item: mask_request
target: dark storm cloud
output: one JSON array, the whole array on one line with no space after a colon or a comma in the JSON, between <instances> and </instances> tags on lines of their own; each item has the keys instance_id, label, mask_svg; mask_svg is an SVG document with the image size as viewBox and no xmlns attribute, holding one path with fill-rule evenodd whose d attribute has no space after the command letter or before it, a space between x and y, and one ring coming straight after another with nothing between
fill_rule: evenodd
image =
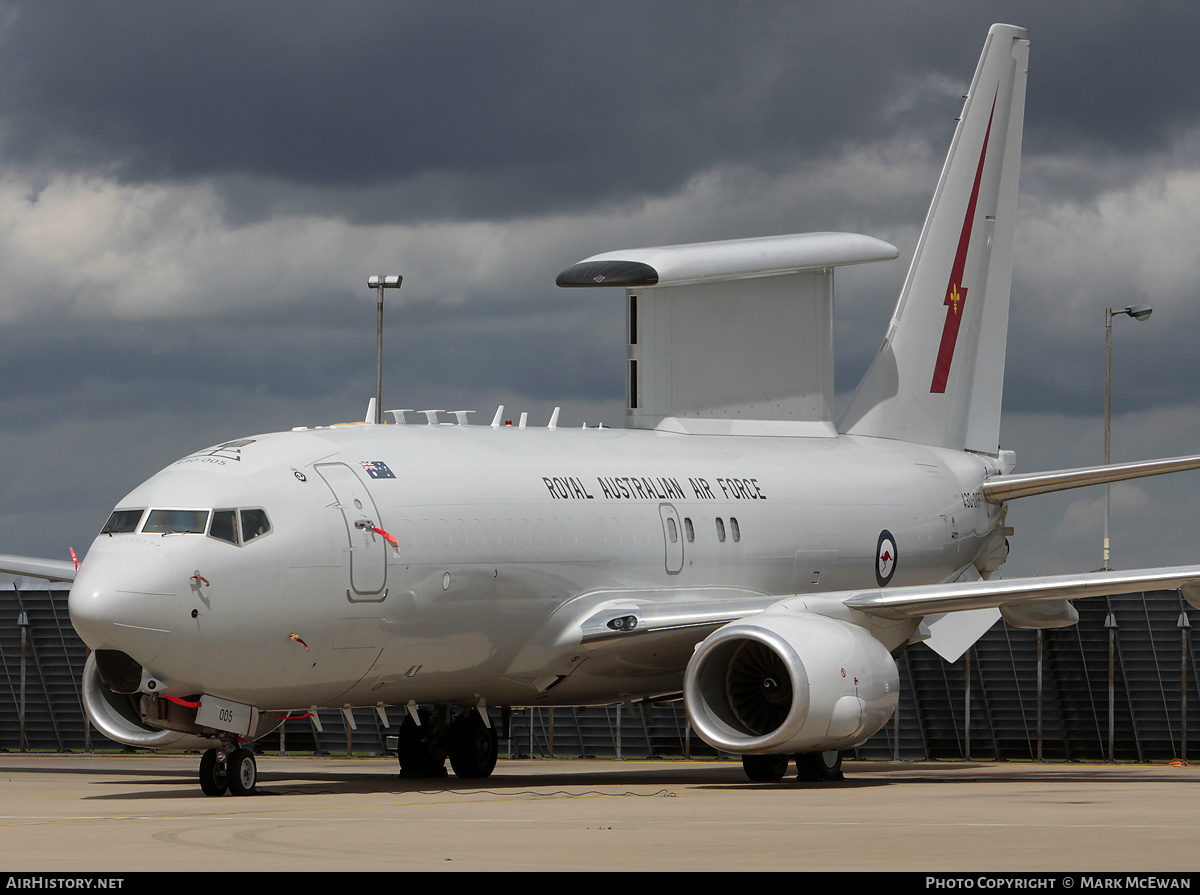
<instances>
[{"instance_id":1,"label":"dark storm cloud","mask_svg":"<svg viewBox=\"0 0 1200 895\"><path fill-rule=\"evenodd\" d=\"M22 85L6 104L8 157L116 171L129 181L239 175L274 179L292 185L345 188L401 182L420 200L422 180L479 175L510 182L505 201L542 184L538 192L565 200L671 187L733 143L760 130L756 96L738 96L747 73L740 44L751 36L748 28L715 28L722 15L709 8L621 4L594 8L557 4L286 3L218 4L184 7L137 3L116 5L53 3L19 10L7 39L9 80ZM475 186L449 202L472 210L497 200ZM722 140L693 140L696 115ZM704 97L700 103L680 100L682 94Z\"/></svg>"},{"instance_id":2,"label":"dark storm cloud","mask_svg":"<svg viewBox=\"0 0 1200 895\"><path fill-rule=\"evenodd\" d=\"M374 306L344 295L299 299L285 316L274 309L203 321L100 322L86 329L39 326L0 329L0 381L22 385L0 399L0 411L6 433L24 433L43 424L47 408L69 408L73 419L90 422L128 417L162 405L187 413L217 413L232 395L251 395L264 406L284 402L322 407L352 394L352 410L340 409L330 418L279 419L279 426L333 423L358 412L373 392L375 363ZM561 302L541 302L529 307L447 307L429 304L389 309L385 355L387 407L440 394L477 391L485 372L502 370L506 386L530 398L554 402L565 393L587 402L622 393L621 315L601 313L599 324Z\"/></svg>"},{"instance_id":3,"label":"dark storm cloud","mask_svg":"<svg viewBox=\"0 0 1200 895\"><path fill-rule=\"evenodd\" d=\"M779 167L906 131L927 139L932 121L950 122L944 96L916 88L922 77L940 76L965 86L979 46L957 35L981 32L992 17L1026 20L1041 47L1030 83L1031 144L1060 147L1102 140L1114 152L1155 146L1188 122L1183 100L1200 62L1187 43L1200 21L1200 10L1175 5L1087 4L1045 10L1044 4L974 5L751 3L492 3L276 2L199 4L50 2L12 7L0 67L7 90L0 94L4 157L9 161L112 174L130 182L215 178L229 185L232 214L256 215L305 205L354 218L506 217L668 193L715 164Z\"/></svg>"},{"instance_id":4,"label":"dark storm cloud","mask_svg":"<svg viewBox=\"0 0 1200 895\"><path fill-rule=\"evenodd\" d=\"M343 192L370 186L392 188L396 207L434 215L523 213L551 206L669 190L739 145L770 145L772 92L794 63L746 51L746 43L758 39L765 8L754 9L745 20L718 6L510 4L209 4L193 7L53 3L19 10L7 38L6 81L21 85L5 104L7 158L111 171L130 181L236 175ZM797 17L784 8L782 24ZM827 91L811 91L818 104Z\"/></svg>"}]
</instances>

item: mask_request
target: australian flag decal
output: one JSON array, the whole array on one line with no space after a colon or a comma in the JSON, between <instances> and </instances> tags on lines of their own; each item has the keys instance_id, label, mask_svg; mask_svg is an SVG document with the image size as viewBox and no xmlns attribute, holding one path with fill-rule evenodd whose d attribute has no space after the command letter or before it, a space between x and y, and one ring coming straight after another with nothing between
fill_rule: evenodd
<instances>
[{"instance_id":1,"label":"australian flag decal","mask_svg":"<svg viewBox=\"0 0 1200 895\"><path fill-rule=\"evenodd\" d=\"M385 463L381 461L361 461L361 465L371 479L394 479L395 475Z\"/></svg>"}]
</instances>

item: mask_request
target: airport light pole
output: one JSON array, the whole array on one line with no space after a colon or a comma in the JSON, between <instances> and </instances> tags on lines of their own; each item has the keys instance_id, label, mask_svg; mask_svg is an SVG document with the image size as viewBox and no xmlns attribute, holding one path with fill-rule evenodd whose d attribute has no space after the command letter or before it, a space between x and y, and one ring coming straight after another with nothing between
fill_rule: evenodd
<instances>
[{"instance_id":1,"label":"airport light pole","mask_svg":"<svg viewBox=\"0 0 1200 895\"><path fill-rule=\"evenodd\" d=\"M1184 766L1188 765L1187 756L1187 669L1189 653L1188 645L1190 628L1190 621L1187 614L1186 609L1182 609L1177 624L1181 633L1181 722L1181 740L1180 761Z\"/></svg>"},{"instance_id":2,"label":"airport light pole","mask_svg":"<svg viewBox=\"0 0 1200 895\"><path fill-rule=\"evenodd\" d=\"M1108 760L1110 764L1115 763L1115 640L1117 624L1109 599L1108 611L1103 625L1108 632L1108 738L1107 742Z\"/></svg>"},{"instance_id":3,"label":"airport light pole","mask_svg":"<svg viewBox=\"0 0 1200 895\"><path fill-rule=\"evenodd\" d=\"M23 609L19 613L17 623L21 633L21 650L19 696L19 751L23 753L27 752L26 731L26 654L29 622L27 614Z\"/></svg>"},{"instance_id":4,"label":"airport light pole","mask_svg":"<svg viewBox=\"0 0 1200 895\"><path fill-rule=\"evenodd\" d=\"M1114 315L1126 315L1138 321L1143 321L1149 318L1153 307L1136 305L1120 309L1106 308L1106 344L1104 462L1107 467L1110 463L1111 409L1111 366L1112 320ZM1110 484L1105 482L1105 500L1102 571L1111 570L1110 557Z\"/></svg>"},{"instance_id":5,"label":"airport light pole","mask_svg":"<svg viewBox=\"0 0 1200 895\"><path fill-rule=\"evenodd\" d=\"M376 290L378 299L377 317L376 362L376 381L374 422L381 425L383 412L381 399L382 383L382 357L383 333L384 289L400 289L402 284L402 275L373 275L368 278L368 286Z\"/></svg>"}]
</instances>

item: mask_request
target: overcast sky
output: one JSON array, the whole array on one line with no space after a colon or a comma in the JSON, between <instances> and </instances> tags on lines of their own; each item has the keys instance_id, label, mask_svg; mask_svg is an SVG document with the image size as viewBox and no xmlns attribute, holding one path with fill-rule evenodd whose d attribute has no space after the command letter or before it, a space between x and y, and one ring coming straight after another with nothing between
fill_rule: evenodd
<instances>
[{"instance_id":1,"label":"overcast sky","mask_svg":"<svg viewBox=\"0 0 1200 895\"><path fill-rule=\"evenodd\" d=\"M374 295L364 283L370 273L403 273L402 304L388 308L385 406L473 408L485 424L499 402L541 424L562 404L561 424L624 424L621 292L556 290L554 275L582 257L613 248L809 231L844 230L873 234L900 247L900 261L838 272L838 393L850 393L882 338L989 24L999 20L1028 27L1032 39L1003 434L1024 472L1102 462L1104 307L1153 303L1152 320L1114 322L1114 460L1198 452L1200 247L1200 4L1173 2L556 2L114 2L42 0L0 6L0 552L67 558L69 546L82 554L114 504L142 480L177 457L234 436L362 418L374 387ZM1113 487L1114 566L1190 563L1200 472ZM1093 489L1013 502L1008 521L1017 529L1005 575L1078 571L1099 566L1103 491Z\"/></svg>"}]
</instances>

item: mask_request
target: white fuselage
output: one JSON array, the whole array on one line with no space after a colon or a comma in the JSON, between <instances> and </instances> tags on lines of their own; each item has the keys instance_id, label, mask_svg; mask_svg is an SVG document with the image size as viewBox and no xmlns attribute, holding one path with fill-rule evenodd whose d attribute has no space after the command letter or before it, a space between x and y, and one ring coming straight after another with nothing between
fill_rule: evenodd
<instances>
[{"instance_id":1,"label":"white fuselage","mask_svg":"<svg viewBox=\"0 0 1200 895\"><path fill-rule=\"evenodd\" d=\"M643 430L353 425L263 435L197 453L170 465L122 500L117 509L262 509L271 529L239 545L204 534L115 533L98 536L72 589L70 614L90 648L119 650L134 658L169 696L209 694L262 709L407 703L580 704L676 692L699 632L651 650L606 657L580 646L579 625L600 606L620 602L733 600L948 581L972 563L1001 518L1001 509L978 499L982 479L998 470L993 458L879 438L841 436L826 438L697 436ZM892 635L891 650L911 634L911 627ZM881 536L892 537L881 567Z\"/></svg>"}]
</instances>

